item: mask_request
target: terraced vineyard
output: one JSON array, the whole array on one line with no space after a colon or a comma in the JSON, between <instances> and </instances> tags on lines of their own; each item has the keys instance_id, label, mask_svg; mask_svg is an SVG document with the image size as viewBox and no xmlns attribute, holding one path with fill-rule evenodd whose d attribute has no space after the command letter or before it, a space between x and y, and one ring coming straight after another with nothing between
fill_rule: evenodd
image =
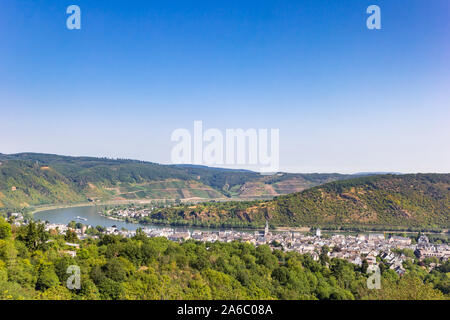
<instances>
[{"instance_id":1,"label":"terraced vineyard","mask_svg":"<svg viewBox=\"0 0 450 320\"><path fill-rule=\"evenodd\" d=\"M272 176L263 176L255 172L240 170L230 170L197 166L162 165L148 162L130 160L81 157L70 157L44 154L24 153L25 154L4 155L0 154L0 210L18 210L34 206L68 204L72 203L132 200L151 200L156 199L204 201L209 200L237 200L270 199L275 196L298 191L327 182L351 178L351 175L329 174L294 174L282 173Z\"/></svg>"},{"instance_id":2,"label":"terraced vineyard","mask_svg":"<svg viewBox=\"0 0 450 320\"><path fill-rule=\"evenodd\" d=\"M113 192L114 200L137 199L186 199L227 199L224 195L218 191L197 181L169 180L165 181L158 181L139 184L125 184L112 188L106 188Z\"/></svg>"}]
</instances>

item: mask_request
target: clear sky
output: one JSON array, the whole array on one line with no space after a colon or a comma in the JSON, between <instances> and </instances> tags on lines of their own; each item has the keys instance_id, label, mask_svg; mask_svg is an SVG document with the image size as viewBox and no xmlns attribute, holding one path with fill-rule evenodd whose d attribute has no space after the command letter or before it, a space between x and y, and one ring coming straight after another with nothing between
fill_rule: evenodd
<instances>
[{"instance_id":1,"label":"clear sky","mask_svg":"<svg viewBox=\"0 0 450 320\"><path fill-rule=\"evenodd\" d=\"M193 130L193 120L202 120L204 128L278 128L280 132L280 164L282 170L301 172L352 172L375 171L416 172L450 172L450 1L446 0L344 0L277 1L253 0L165 1L101 0L1 0L0 8L0 153L34 152L130 158L170 164L171 132L179 127ZM82 30L68 30L66 9L71 3L81 7ZM380 5L382 30L368 30L366 8L372 4Z\"/></svg>"}]
</instances>

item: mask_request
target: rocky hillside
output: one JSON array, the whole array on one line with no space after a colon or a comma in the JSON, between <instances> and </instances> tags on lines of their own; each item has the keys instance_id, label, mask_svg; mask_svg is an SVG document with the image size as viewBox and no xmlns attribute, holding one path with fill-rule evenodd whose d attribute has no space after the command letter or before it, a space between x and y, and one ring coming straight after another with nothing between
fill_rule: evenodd
<instances>
[{"instance_id":1,"label":"rocky hillside","mask_svg":"<svg viewBox=\"0 0 450 320\"><path fill-rule=\"evenodd\" d=\"M224 223L236 226L262 225L267 218L272 225L279 226L374 226L436 227L448 228L450 224L450 174L414 174L409 175L384 175L365 177L333 182L318 186L296 193L276 197L270 201L235 202L199 204L195 206L183 206L162 210L154 214L153 219L164 219L168 221L186 221L193 224L210 224L215 225Z\"/></svg>"}]
</instances>

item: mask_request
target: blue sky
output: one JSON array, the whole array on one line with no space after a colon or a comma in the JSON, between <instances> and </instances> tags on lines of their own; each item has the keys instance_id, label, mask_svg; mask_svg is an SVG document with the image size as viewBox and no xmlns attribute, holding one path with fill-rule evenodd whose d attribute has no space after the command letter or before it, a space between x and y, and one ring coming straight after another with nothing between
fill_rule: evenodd
<instances>
[{"instance_id":1,"label":"blue sky","mask_svg":"<svg viewBox=\"0 0 450 320\"><path fill-rule=\"evenodd\" d=\"M270 1L259 0L161 1L84 1L2 0L0 7L0 153L32 152L132 158L170 164L171 132L178 128L193 129L193 120L202 120L205 128L278 128L280 132L280 164L282 170L301 172L350 172L373 171L418 172L450 172L450 2L446 0L426 0ZM66 29L66 7L77 4L82 11L82 30ZM366 9L371 3L381 7L382 30L366 29Z\"/></svg>"}]
</instances>

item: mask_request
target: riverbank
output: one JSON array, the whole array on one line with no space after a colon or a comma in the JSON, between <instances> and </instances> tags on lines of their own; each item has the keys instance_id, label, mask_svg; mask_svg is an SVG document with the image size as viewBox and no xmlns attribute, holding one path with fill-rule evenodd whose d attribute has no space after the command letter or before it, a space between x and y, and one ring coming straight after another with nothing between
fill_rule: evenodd
<instances>
[{"instance_id":1,"label":"riverbank","mask_svg":"<svg viewBox=\"0 0 450 320\"><path fill-rule=\"evenodd\" d=\"M170 200L172 199L144 199L138 200L134 199L132 200L112 200L97 202L85 202L81 203L63 204L51 205L39 206L33 207L31 214L37 213L37 212L69 208L84 207L97 206L120 205L135 204L140 205L145 204L149 204L153 202Z\"/></svg>"},{"instance_id":2,"label":"riverbank","mask_svg":"<svg viewBox=\"0 0 450 320\"><path fill-rule=\"evenodd\" d=\"M51 205L45 206L33 207L33 209L31 212L31 214L33 214L44 211L48 211L53 210L70 208L83 207L94 206L101 205L101 204L89 202L85 202L87 203L66 204L62 205Z\"/></svg>"},{"instance_id":3,"label":"riverbank","mask_svg":"<svg viewBox=\"0 0 450 320\"><path fill-rule=\"evenodd\" d=\"M136 219L125 219L104 214L94 210L100 216L104 218L119 222L135 224L138 224L142 226L149 225L161 226L182 227L208 229L220 229L227 228L248 230L249 231L263 230L263 227L255 226L238 226L226 223L210 226L192 223L172 222L161 220L154 220L146 222L140 221ZM51 205L35 207L31 213L32 215L39 212L57 210L61 210L75 208L90 207L114 205L138 204L148 204L159 200L153 199L146 199L144 200L114 200L98 202L87 202L68 204ZM354 233L396 233L415 234L419 232L418 230L411 231L406 227L403 229L364 230L363 226L361 230L332 229L328 229L326 226L321 229L325 233L341 234ZM312 228L304 226L298 227L278 226L270 229L273 232L295 232L304 233L311 232ZM440 232L427 230L422 230L421 233L426 234L443 235L447 235L448 229L445 229Z\"/></svg>"},{"instance_id":4,"label":"riverbank","mask_svg":"<svg viewBox=\"0 0 450 320\"><path fill-rule=\"evenodd\" d=\"M118 205L136 204L137 205L149 204L154 202L171 201L175 202L177 199L167 199L133 199L129 200L125 199L117 200L111 200L96 202L88 202L65 204L60 204L37 206L33 206L31 213L32 214L43 211L54 210L59 209L80 207L95 206ZM199 202L222 201L248 201L248 199L234 198L213 198L209 199L197 198L180 199L181 203Z\"/></svg>"},{"instance_id":5,"label":"riverbank","mask_svg":"<svg viewBox=\"0 0 450 320\"><path fill-rule=\"evenodd\" d=\"M276 226L275 231L284 232L310 232L311 230L311 228L309 227L277 227Z\"/></svg>"}]
</instances>

